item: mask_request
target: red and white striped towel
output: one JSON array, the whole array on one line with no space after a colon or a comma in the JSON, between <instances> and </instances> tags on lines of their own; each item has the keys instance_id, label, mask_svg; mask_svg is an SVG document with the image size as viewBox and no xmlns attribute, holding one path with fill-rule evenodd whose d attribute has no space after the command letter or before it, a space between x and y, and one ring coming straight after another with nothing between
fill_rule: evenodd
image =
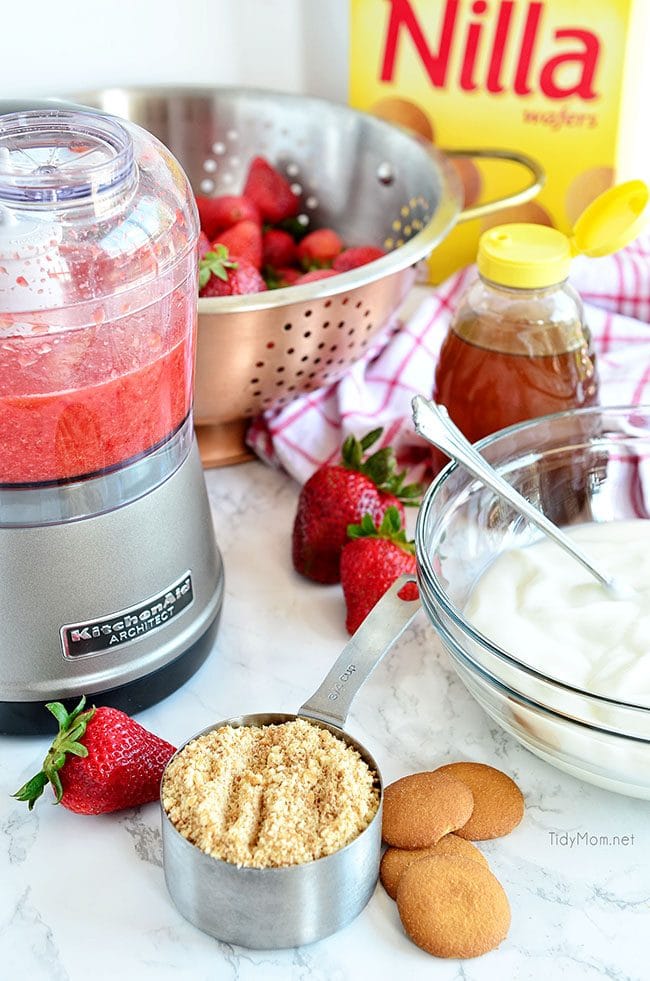
<instances>
[{"instance_id":1,"label":"red and white striped towel","mask_svg":"<svg viewBox=\"0 0 650 981\"><path fill-rule=\"evenodd\" d=\"M373 427L383 426L382 445L394 445L400 465L409 469L412 479L425 479L429 450L412 429L410 404L413 394L432 395L439 351L457 301L476 271L467 267L427 294L415 312L405 323L389 326L365 358L355 363L337 383L301 397L279 411L264 413L249 429L248 444L263 459L284 469L302 484L321 464L338 459L343 438L352 433L361 436ZM583 298L599 366L601 404L610 405L650 403L650 233L617 254L600 259L575 259L571 280Z\"/></svg>"}]
</instances>

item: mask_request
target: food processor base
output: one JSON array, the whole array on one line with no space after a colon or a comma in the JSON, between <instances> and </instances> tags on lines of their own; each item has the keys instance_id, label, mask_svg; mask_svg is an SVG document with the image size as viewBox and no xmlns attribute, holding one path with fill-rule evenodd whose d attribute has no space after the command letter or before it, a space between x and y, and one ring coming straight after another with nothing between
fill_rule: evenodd
<instances>
[{"instance_id":1,"label":"food processor base","mask_svg":"<svg viewBox=\"0 0 650 981\"><path fill-rule=\"evenodd\" d=\"M167 479L140 497L82 519L43 525L0 527L0 666L0 731L12 734L31 734L50 730L53 719L42 707L46 701L63 700L73 706L84 693L89 701L136 712L162 699L187 680L208 656L217 630L224 594L223 564L214 536L210 509L197 444L194 440L188 456Z\"/></svg>"},{"instance_id":2,"label":"food processor base","mask_svg":"<svg viewBox=\"0 0 650 981\"><path fill-rule=\"evenodd\" d=\"M168 665L138 680L95 694L88 696L88 703L113 707L133 715L164 699L185 683L200 667L209 655L216 635L220 617L220 610L205 632L190 648ZM57 723L53 716L45 709L45 701L0 702L0 733L12 735L32 735L54 733L57 729ZM77 703L77 699L62 699L66 707L70 712Z\"/></svg>"}]
</instances>

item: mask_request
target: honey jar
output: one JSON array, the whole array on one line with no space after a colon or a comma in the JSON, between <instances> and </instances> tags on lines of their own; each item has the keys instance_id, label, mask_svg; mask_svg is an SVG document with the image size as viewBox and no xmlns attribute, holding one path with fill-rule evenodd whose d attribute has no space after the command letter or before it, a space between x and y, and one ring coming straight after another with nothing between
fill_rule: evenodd
<instances>
[{"instance_id":1,"label":"honey jar","mask_svg":"<svg viewBox=\"0 0 650 981\"><path fill-rule=\"evenodd\" d=\"M598 377L593 349L581 299L568 280L572 258L579 253L594 257L610 254L631 241L639 233L648 201L648 189L642 181L631 181L602 193L580 216L570 237L551 227L525 223L499 225L483 233L479 242L477 261L478 276L462 295L442 348L436 373L434 398L446 406L453 421L472 442L507 426L546 414L597 404L598 398Z\"/></svg>"}]
</instances>

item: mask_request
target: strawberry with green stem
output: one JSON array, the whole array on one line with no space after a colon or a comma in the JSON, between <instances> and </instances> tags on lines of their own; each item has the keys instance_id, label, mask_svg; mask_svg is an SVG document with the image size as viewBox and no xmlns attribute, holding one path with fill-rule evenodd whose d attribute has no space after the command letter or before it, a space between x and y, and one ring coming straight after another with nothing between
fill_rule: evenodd
<instances>
[{"instance_id":1,"label":"strawberry with green stem","mask_svg":"<svg viewBox=\"0 0 650 981\"><path fill-rule=\"evenodd\" d=\"M292 535L292 556L294 569L306 577L321 583L334 583L340 580L339 567L341 552L347 540L348 525L362 520L366 513L376 522L380 522L389 507L394 506L403 520L405 506L418 506L422 491L421 485L405 483L406 474L397 472L393 447L384 447L368 455L368 451L381 437L382 429L374 429L360 440L353 436L348 437L343 444L340 463L323 465L307 481L300 492Z\"/></svg>"},{"instance_id":2,"label":"strawberry with green stem","mask_svg":"<svg viewBox=\"0 0 650 981\"><path fill-rule=\"evenodd\" d=\"M234 259L249 263L259 270L262 265L262 232L260 226L253 221L247 220L239 222L216 236L212 244L213 249L217 249L220 245L226 248L230 256Z\"/></svg>"},{"instance_id":3,"label":"strawberry with green stem","mask_svg":"<svg viewBox=\"0 0 650 981\"><path fill-rule=\"evenodd\" d=\"M365 514L359 524L349 524L348 531L349 540L342 550L340 562L341 580L346 606L346 627L350 634L354 633L372 609L399 576L416 573L415 542L407 540L402 518L396 507L389 507L378 527L370 514ZM399 593L404 599L415 599L418 595L418 588L416 584L407 583Z\"/></svg>"},{"instance_id":4,"label":"strawberry with green stem","mask_svg":"<svg viewBox=\"0 0 650 981\"><path fill-rule=\"evenodd\" d=\"M199 294L203 297L208 297L232 295L241 295L259 292L266 289L266 285L259 271L249 263L231 257L226 247L218 245L203 256L199 263Z\"/></svg>"},{"instance_id":5,"label":"strawberry with green stem","mask_svg":"<svg viewBox=\"0 0 650 981\"><path fill-rule=\"evenodd\" d=\"M83 696L77 706L70 713L60 701L45 705L59 723L59 730L45 758L41 771L24 784L14 795L17 800L28 802L30 811L49 782L53 789L56 802L79 814L99 814L135 806L157 799L163 770L175 751L174 746L144 728L122 711L105 706L85 708L86 700Z\"/></svg>"}]
</instances>

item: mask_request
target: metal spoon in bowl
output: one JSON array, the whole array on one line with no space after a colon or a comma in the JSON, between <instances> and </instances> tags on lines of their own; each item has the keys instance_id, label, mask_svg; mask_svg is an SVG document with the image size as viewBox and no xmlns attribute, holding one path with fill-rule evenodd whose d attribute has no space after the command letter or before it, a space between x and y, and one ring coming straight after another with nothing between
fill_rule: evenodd
<instances>
[{"instance_id":1,"label":"metal spoon in bowl","mask_svg":"<svg viewBox=\"0 0 650 981\"><path fill-rule=\"evenodd\" d=\"M626 598L632 593L631 589L599 569L563 531L524 497L495 470L464 436L451 420L445 407L418 395L412 399L412 414L416 432L466 469L482 483L491 489L582 565L585 570L618 598Z\"/></svg>"}]
</instances>

